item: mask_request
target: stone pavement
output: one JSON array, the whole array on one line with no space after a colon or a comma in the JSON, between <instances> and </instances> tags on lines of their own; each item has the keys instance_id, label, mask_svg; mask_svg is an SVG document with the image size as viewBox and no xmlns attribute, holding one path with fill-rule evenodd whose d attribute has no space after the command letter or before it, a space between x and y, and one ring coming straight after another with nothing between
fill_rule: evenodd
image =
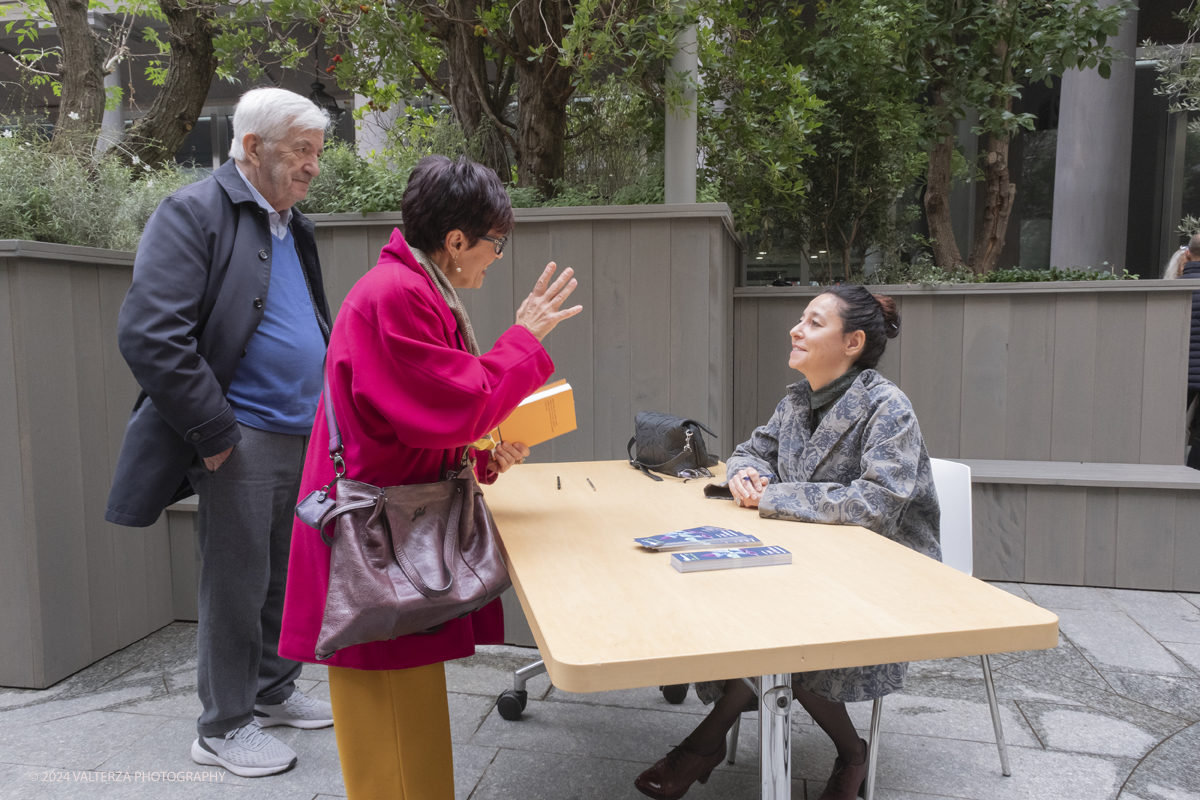
<instances>
[{"instance_id":1,"label":"stone pavement","mask_svg":"<svg viewBox=\"0 0 1200 800\"><path fill-rule=\"evenodd\" d=\"M1014 776L1001 777L978 659L913 663L906 691L885 700L877 795L880 800L1037 798L1041 800L1200 800L1200 595L1029 585L999 584L1059 614L1062 636L1057 650L995 656L993 664ZM176 623L44 691L0 689L0 798L113 798L314 800L344 796L333 732L272 728L299 753L299 765L287 774L248 780L189 761L196 717L194 624ZM543 676L531 682L529 705L522 721L505 722L494 709L495 695L511 685L511 670L536 658L536 650L493 646L466 660L447 664L458 798L542 800L641 798L631 784L636 775L686 735L705 711L692 694L682 706L669 706L654 688L586 695L558 691ZM833 746L796 706L792 797L816 799L833 761ZM752 716L744 717L738 764L719 767L706 786L693 786L689 800L757 798L757 736ZM325 668L306 666L300 687L316 696L328 698ZM870 704L858 704L851 711L864 732L869 722ZM177 771L207 778L207 782L164 782Z\"/></svg>"}]
</instances>

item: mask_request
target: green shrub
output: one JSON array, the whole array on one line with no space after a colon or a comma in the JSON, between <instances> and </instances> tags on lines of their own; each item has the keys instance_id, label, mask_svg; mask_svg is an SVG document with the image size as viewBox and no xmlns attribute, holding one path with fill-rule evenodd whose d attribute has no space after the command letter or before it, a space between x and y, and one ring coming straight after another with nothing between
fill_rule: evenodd
<instances>
[{"instance_id":1,"label":"green shrub","mask_svg":"<svg viewBox=\"0 0 1200 800\"><path fill-rule=\"evenodd\" d=\"M122 250L135 250L146 222L162 198L198 178L197 173L172 165L152 170L144 165L124 166L115 160L101 156L88 160L50 152L48 139L36 132L9 129L0 134L0 239L19 239Z\"/></svg>"},{"instance_id":2,"label":"green shrub","mask_svg":"<svg viewBox=\"0 0 1200 800\"><path fill-rule=\"evenodd\" d=\"M1071 281L1126 280L1136 280L1138 276L1130 274L1126 269L1119 275L1111 272L1086 269L1068 269L1054 268L1047 270L1013 269L995 270L978 278L978 282L991 283Z\"/></svg>"}]
</instances>

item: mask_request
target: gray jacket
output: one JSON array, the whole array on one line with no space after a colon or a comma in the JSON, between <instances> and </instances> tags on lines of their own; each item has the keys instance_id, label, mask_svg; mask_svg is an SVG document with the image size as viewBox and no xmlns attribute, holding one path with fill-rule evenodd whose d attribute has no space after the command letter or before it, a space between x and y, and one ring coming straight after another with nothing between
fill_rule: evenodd
<instances>
[{"instance_id":1,"label":"gray jacket","mask_svg":"<svg viewBox=\"0 0 1200 800\"><path fill-rule=\"evenodd\" d=\"M245 350L262 319L267 298L273 243L266 211L258 206L232 159L209 177L185 187L163 200L148 222L138 248L131 287L121 307L118 324L119 347L142 390L134 406L117 463L105 518L112 523L141 527L153 524L167 506L192 492L185 473L196 458L216 455L239 442L240 432L226 394ZM312 222L293 209L290 225L321 329L328 341L330 316L321 275Z\"/></svg>"},{"instance_id":2,"label":"gray jacket","mask_svg":"<svg viewBox=\"0 0 1200 800\"><path fill-rule=\"evenodd\" d=\"M749 440L739 445L727 462L728 476L749 467L774 476L764 491L758 510L763 517L816 523L860 525L937 560L941 559L939 532L940 514L930 461L910 401L899 388L872 369L863 371L810 434L810 388L806 379L792 385L767 424L756 429ZM806 672L793 675L803 687L821 697L838 702L854 702L877 698L903 687L908 664L898 663ZM719 696L720 682L698 683L697 694L707 703Z\"/></svg>"}]
</instances>

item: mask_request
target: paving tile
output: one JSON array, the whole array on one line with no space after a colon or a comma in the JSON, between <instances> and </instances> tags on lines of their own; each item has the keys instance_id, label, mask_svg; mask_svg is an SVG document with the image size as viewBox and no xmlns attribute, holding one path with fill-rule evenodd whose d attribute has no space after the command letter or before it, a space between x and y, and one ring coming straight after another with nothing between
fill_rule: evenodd
<instances>
[{"instance_id":1,"label":"paving tile","mask_svg":"<svg viewBox=\"0 0 1200 800\"><path fill-rule=\"evenodd\" d=\"M1158 641L1200 644L1200 609L1175 592L1162 592L1108 589L1104 590L1114 602Z\"/></svg>"},{"instance_id":2,"label":"paving tile","mask_svg":"<svg viewBox=\"0 0 1200 800\"><path fill-rule=\"evenodd\" d=\"M985 697L981 703L954 699L913 696L902 692L889 695L883 700L881 728L885 734L900 733L991 743L995 743L995 738L990 711ZM1015 746L1039 747L1039 743L1014 701L1003 701L998 704L1006 742ZM850 703L848 708L852 720L859 729L869 730L873 703Z\"/></svg>"},{"instance_id":3,"label":"paving tile","mask_svg":"<svg viewBox=\"0 0 1200 800\"><path fill-rule=\"evenodd\" d=\"M1044 745L1049 750L1140 758L1160 742L1161 737L1145 730L1126 720L1103 714L1089 708L1071 707L1025 701L1018 704Z\"/></svg>"},{"instance_id":4,"label":"paving tile","mask_svg":"<svg viewBox=\"0 0 1200 800\"><path fill-rule=\"evenodd\" d=\"M1119 610L1113 599L1102 589L1093 587L1028 584L1021 585L1031 600L1041 607L1053 610L1060 609L1109 611Z\"/></svg>"},{"instance_id":5,"label":"paving tile","mask_svg":"<svg viewBox=\"0 0 1200 800\"><path fill-rule=\"evenodd\" d=\"M226 784L269 788L273 791L306 793L309 798L318 793L345 795L333 728L306 731L277 725L267 731L296 751L298 759L298 765L288 772L266 778L243 778L224 771ZM191 746L196 737L194 720L170 719L160 728L140 739L126 742L124 747L101 764L101 769L121 772L182 771L202 769L190 757ZM131 714L123 716L138 718Z\"/></svg>"},{"instance_id":6,"label":"paving tile","mask_svg":"<svg viewBox=\"0 0 1200 800\"><path fill-rule=\"evenodd\" d=\"M486 648L480 647L474 656L446 663L446 676L448 691L487 696L495 700L501 692L513 688L513 672L539 660L539 654L535 649L500 646L493 646ZM530 698L543 699L551 687L550 678L544 673L529 680L526 688Z\"/></svg>"},{"instance_id":7,"label":"paving tile","mask_svg":"<svg viewBox=\"0 0 1200 800\"><path fill-rule=\"evenodd\" d=\"M1145 675L1105 671L1104 675L1115 693L1128 699L1192 722L1200 720L1200 678L1156 675Z\"/></svg>"},{"instance_id":8,"label":"paving tile","mask_svg":"<svg viewBox=\"0 0 1200 800\"><path fill-rule=\"evenodd\" d=\"M570 754L501 749L471 796L471 800L510 800L515 797L524 800L644 800L644 796L635 789L633 781L651 762L621 760ZM758 774L733 770L723 764L716 769L706 784L695 784L687 794L688 800L756 800L759 796ZM793 797L803 797L803 786L794 781Z\"/></svg>"},{"instance_id":9,"label":"paving tile","mask_svg":"<svg viewBox=\"0 0 1200 800\"><path fill-rule=\"evenodd\" d=\"M303 663L300 677L307 680L328 681L328 666L319 664Z\"/></svg>"},{"instance_id":10,"label":"paving tile","mask_svg":"<svg viewBox=\"0 0 1200 800\"><path fill-rule=\"evenodd\" d=\"M1057 752L1021 747L1008 748L1013 775L1007 778L1002 775L995 746L987 744L892 733L881 738L876 786L879 797L886 791L948 796L981 800L1106 800L1116 797L1122 783L1137 762L1133 759ZM795 756L803 777L812 780L825 780L832 765L834 751L831 744L826 751L808 745L806 740ZM809 763L814 753L822 759L815 764Z\"/></svg>"},{"instance_id":11,"label":"paving tile","mask_svg":"<svg viewBox=\"0 0 1200 800\"><path fill-rule=\"evenodd\" d=\"M77 715L119 707L129 703L165 695L166 691L161 678L156 681L86 694L61 696L53 696L0 712L0 732L12 733L21 728ZM4 733L0 733L0 741L3 741Z\"/></svg>"},{"instance_id":12,"label":"paving tile","mask_svg":"<svg viewBox=\"0 0 1200 800\"><path fill-rule=\"evenodd\" d=\"M472 793L499 752L498 748L487 748L461 744L453 744L453 755L455 779L455 796L461 800L466 800Z\"/></svg>"},{"instance_id":13,"label":"paving tile","mask_svg":"<svg viewBox=\"0 0 1200 800\"><path fill-rule=\"evenodd\" d=\"M518 721L506 721L493 711L470 741L472 745L518 750L653 763L686 737L695 726L695 719L667 712L531 700L524 716ZM742 724L742 753L758 752L754 724ZM748 766L740 759L736 769L757 769L756 760Z\"/></svg>"},{"instance_id":14,"label":"paving tile","mask_svg":"<svg viewBox=\"0 0 1200 800\"><path fill-rule=\"evenodd\" d=\"M1155 674L1191 674L1190 670L1183 665L1148 633L1123 612L1055 609L1060 618L1060 627L1064 635L1073 642L1093 666L1122 671Z\"/></svg>"},{"instance_id":15,"label":"paving tile","mask_svg":"<svg viewBox=\"0 0 1200 800\"><path fill-rule=\"evenodd\" d=\"M1174 735L1145 757L1130 776L1121 797L1140 797L1146 800L1194 800L1200 796L1200 723Z\"/></svg>"},{"instance_id":16,"label":"paving tile","mask_svg":"<svg viewBox=\"0 0 1200 800\"><path fill-rule=\"evenodd\" d=\"M102 711L93 711L62 718L14 727L0 724L0 762L67 769L88 770L95 768L131 743L163 727L169 718L144 716Z\"/></svg>"},{"instance_id":17,"label":"paving tile","mask_svg":"<svg viewBox=\"0 0 1200 800\"><path fill-rule=\"evenodd\" d=\"M1025 600L1031 599L1027 591L1028 584L1023 584L1008 582L1001 582L987 581L991 585L1001 589Z\"/></svg>"},{"instance_id":18,"label":"paving tile","mask_svg":"<svg viewBox=\"0 0 1200 800\"><path fill-rule=\"evenodd\" d=\"M997 680L998 697L1016 699L1022 708L1026 702L1041 702L1059 706L1076 706L1130 722L1161 739L1173 734L1190 724L1187 719L1174 713L1169 713L1123 695L1110 687L1103 689L1079 682L1061 678L1053 673L1040 672L1021 665L1017 665L1006 671L1004 681Z\"/></svg>"},{"instance_id":19,"label":"paving tile","mask_svg":"<svg viewBox=\"0 0 1200 800\"><path fill-rule=\"evenodd\" d=\"M92 771L52 771L42 768L17 765L0 765L0 797L4 800L165 800L297 800L310 800L313 794L269 786L270 778L253 787L227 784L220 779L227 774L224 770L207 768L192 765L193 769L182 773L145 775Z\"/></svg>"},{"instance_id":20,"label":"paving tile","mask_svg":"<svg viewBox=\"0 0 1200 800\"><path fill-rule=\"evenodd\" d=\"M451 692L448 696L451 727L451 738L454 743L467 744L494 707L494 698L463 694Z\"/></svg>"},{"instance_id":21,"label":"paving tile","mask_svg":"<svg viewBox=\"0 0 1200 800\"><path fill-rule=\"evenodd\" d=\"M666 701L658 687L644 687L635 689L579 694L552 688L545 698L549 702L578 703L595 705L642 709L705 716L713 707L702 704L695 694L694 687L689 687L689 692L683 704L673 705Z\"/></svg>"},{"instance_id":22,"label":"paving tile","mask_svg":"<svg viewBox=\"0 0 1200 800\"><path fill-rule=\"evenodd\" d=\"M1006 668L1018 662L1036 669L1049 671L1079 681L1099 687L1105 687L1106 683L1096 668L1064 633L1060 631L1058 646L1053 649L1026 651L1015 654L1016 658L1000 665L993 663L993 673L1002 668Z\"/></svg>"},{"instance_id":23,"label":"paving tile","mask_svg":"<svg viewBox=\"0 0 1200 800\"><path fill-rule=\"evenodd\" d=\"M1200 675L1200 645L1196 644L1166 642L1162 644L1194 672Z\"/></svg>"}]
</instances>

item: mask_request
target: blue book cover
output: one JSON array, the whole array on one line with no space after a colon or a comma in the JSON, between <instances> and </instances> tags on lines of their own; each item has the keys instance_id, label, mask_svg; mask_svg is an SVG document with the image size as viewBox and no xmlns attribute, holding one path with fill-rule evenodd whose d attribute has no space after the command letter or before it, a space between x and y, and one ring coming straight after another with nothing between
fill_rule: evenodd
<instances>
[{"instance_id":1,"label":"blue book cover","mask_svg":"<svg viewBox=\"0 0 1200 800\"><path fill-rule=\"evenodd\" d=\"M666 550L699 545L706 546L745 543L760 543L759 539L751 535L728 529L711 526L702 526L655 536L635 539L636 543L643 547L654 550Z\"/></svg>"},{"instance_id":2,"label":"blue book cover","mask_svg":"<svg viewBox=\"0 0 1200 800\"><path fill-rule=\"evenodd\" d=\"M676 553L672 555L672 564L675 569L681 572L783 564L789 564L793 561L790 551L778 546L760 546L756 547L732 548L684 553Z\"/></svg>"}]
</instances>

